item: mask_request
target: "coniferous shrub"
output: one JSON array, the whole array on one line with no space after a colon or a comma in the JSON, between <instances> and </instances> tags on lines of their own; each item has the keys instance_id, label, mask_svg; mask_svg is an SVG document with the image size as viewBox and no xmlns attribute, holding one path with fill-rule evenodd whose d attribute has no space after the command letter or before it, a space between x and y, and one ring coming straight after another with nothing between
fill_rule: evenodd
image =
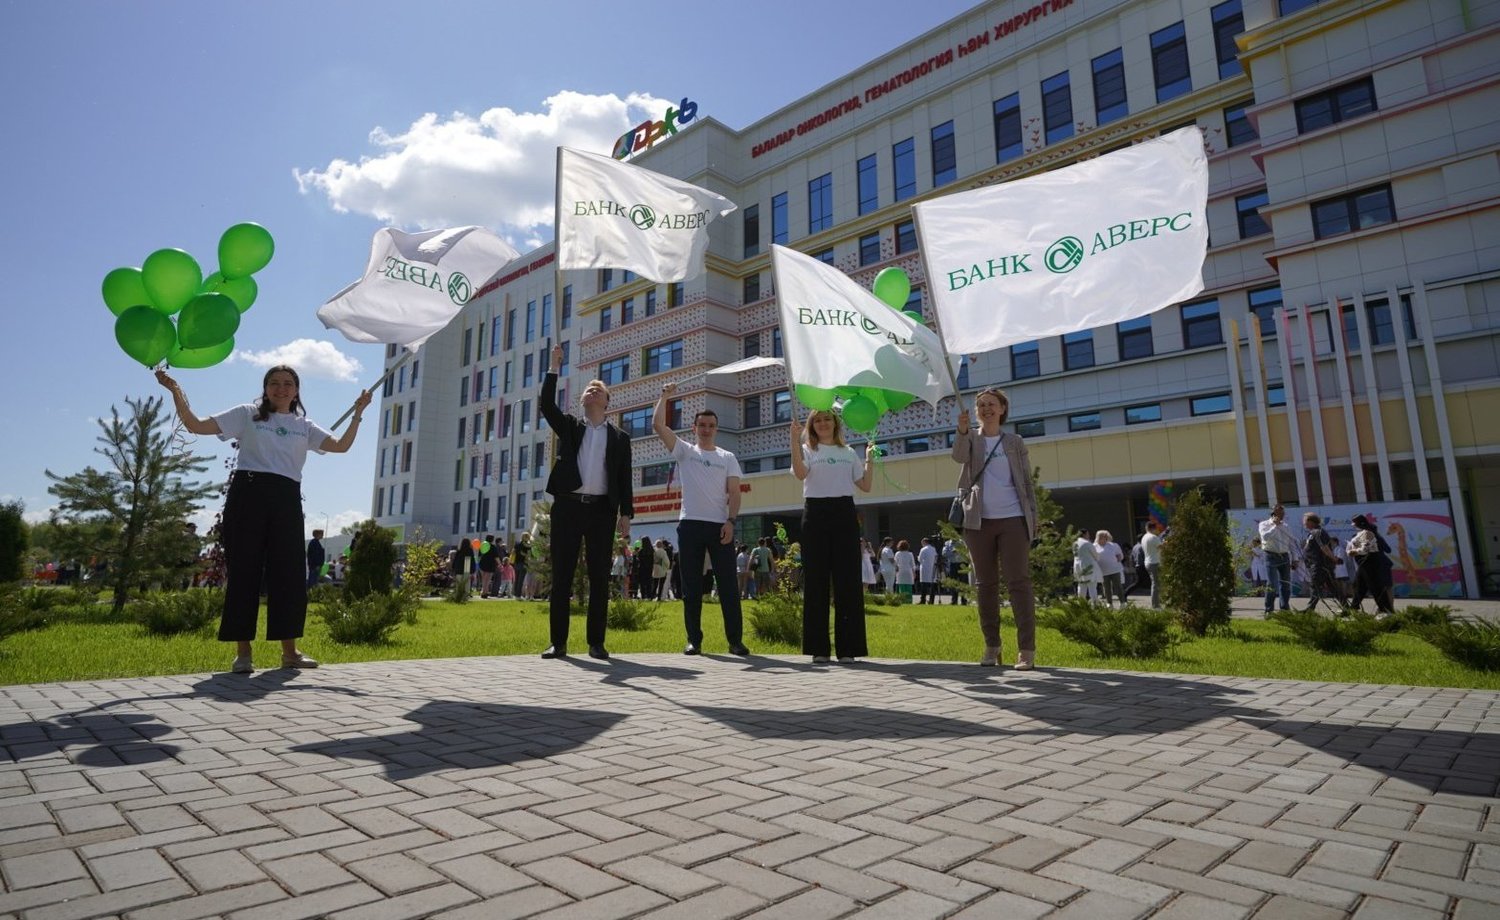
<instances>
[{"instance_id":1,"label":"coniferous shrub","mask_svg":"<svg viewBox=\"0 0 1500 920\"><path fill-rule=\"evenodd\" d=\"M1234 589L1233 557L1226 515L1210 501L1200 487L1180 496L1172 513L1169 538L1163 542L1160 573L1162 578L1162 601L1165 607L1175 611L1185 631L1201 636L1228 623L1231 615L1230 598Z\"/></svg>"},{"instance_id":2,"label":"coniferous shrub","mask_svg":"<svg viewBox=\"0 0 1500 920\"><path fill-rule=\"evenodd\" d=\"M1372 651L1375 640L1384 632L1383 625L1373 615L1359 611L1353 611L1348 616L1325 617L1317 611L1294 610L1275 610L1267 619L1289 628L1300 643L1324 652L1351 654L1367 654Z\"/></svg>"},{"instance_id":3,"label":"coniferous shrub","mask_svg":"<svg viewBox=\"0 0 1500 920\"><path fill-rule=\"evenodd\" d=\"M202 631L219 620L223 607L223 593L217 589L192 589L181 592L153 592L131 603L127 608L141 625L151 634L163 636Z\"/></svg>"},{"instance_id":4,"label":"coniferous shrub","mask_svg":"<svg viewBox=\"0 0 1500 920\"><path fill-rule=\"evenodd\" d=\"M1451 620L1438 624L1421 625L1414 629L1416 634L1433 645L1447 658L1465 667L1488 671L1500 670L1500 624L1486 621L1462 621Z\"/></svg>"},{"instance_id":5,"label":"coniferous shrub","mask_svg":"<svg viewBox=\"0 0 1500 920\"><path fill-rule=\"evenodd\" d=\"M1404 606L1381 621L1384 629L1388 632L1402 631L1417 634L1425 627L1447 625L1453 618L1453 607L1441 604L1420 604Z\"/></svg>"},{"instance_id":6,"label":"coniferous shrub","mask_svg":"<svg viewBox=\"0 0 1500 920\"><path fill-rule=\"evenodd\" d=\"M630 631L640 631L652 628L660 616L660 602L648 601L633 598L615 597L610 601L607 619L608 628Z\"/></svg>"},{"instance_id":7,"label":"coniferous shrub","mask_svg":"<svg viewBox=\"0 0 1500 920\"><path fill-rule=\"evenodd\" d=\"M358 525L350 552L348 569L345 581L345 592L349 599L358 599L373 593L390 594L393 584L393 569L396 559L396 552L392 532L378 525L372 518Z\"/></svg>"},{"instance_id":8,"label":"coniferous shrub","mask_svg":"<svg viewBox=\"0 0 1500 920\"><path fill-rule=\"evenodd\" d=\"M1091 646L1104 657L1150 658L1163 654L1181 641L1172 628L1175 618L1170 611L1148 609L1129 604L1117 611L1080 597L1065 598L1038 619L1041 625L1057 630L1066 638Z\"/></svg>"},{"instance_id":9,"label":"coniferous shrub","mask_svg":"<svg viewBox=\"0 0 1500 920\"><path fill-rule=\"evenodd\" d=\"M360 597L344 596L317 608L317 614L326 624L331 640L343 644L387 644L397 626L416 623L420 600L405 592L370 593Z\"/></svg>"}]
</instances>

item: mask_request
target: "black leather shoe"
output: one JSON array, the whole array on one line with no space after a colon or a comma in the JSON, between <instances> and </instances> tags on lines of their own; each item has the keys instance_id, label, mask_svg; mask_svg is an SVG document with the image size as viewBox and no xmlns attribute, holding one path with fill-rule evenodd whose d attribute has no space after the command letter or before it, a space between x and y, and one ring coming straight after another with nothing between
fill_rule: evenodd
<instances>
[{"instance_id":1,"label":"black leather shoe","mask_svg":"<svg viewBox=\"0 0 1500 920\"><path fill-rule=\"evenodd\" d=\"M749 649L742 643L736 643L730 645L728 650L730 654L738 656L748 656L750 653Z\"/></svg>"},{"instance_id":2,"label":"black leather shoe","mask_svg":"<svg viewBox=\"0 0 1500 920\"><path fill-rule=\"evenodd\" d=\"M601 645L589 645L588 652L589 657L600 660L608 660L610 656L607 650Z\"/></svg>"},{"instance_id":3,"label":"black leather shoe","mask_svg":"<svg viewBox=\"0 0 1500 920\"><path fill-rule=\"evenodd\" d=\"M700 649L696 644L688 643L683 650L683 655L695 656L700 654Z\"/></svg>"},{"instance_id":4,"label":"black leather shoe","mask_svg":"<svg viewBox=\"0 0 1500 920\"><path fill-rule=\"evenodd\" d=\"M541 654L541 658L551 660L549 659L567 658L567 652L565 647L555 645L550 647Z\"/></svg>"}]
</instances>

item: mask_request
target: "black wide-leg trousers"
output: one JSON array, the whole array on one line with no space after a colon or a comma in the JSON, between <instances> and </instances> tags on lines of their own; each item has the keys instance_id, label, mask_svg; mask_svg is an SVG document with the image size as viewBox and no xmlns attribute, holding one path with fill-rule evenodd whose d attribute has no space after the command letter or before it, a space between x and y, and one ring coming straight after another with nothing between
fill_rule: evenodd
<instances>
[{"instance_id":1,"label":"black wide-leg trousers","mask_svg":"<svg viewBox=\"0 0 1500 920\"><path fill-rule=\"evenodd\" d=\"M266 639L273 640L301 638L304 631L307 608L306 559L303 512L300 483L287 477L259 471L237 471L232 476L221 528L227 572L225 602L218 637L221 641L252 641L255 636L261 590L264 585L267 601Z\"/></svg>"}]
</instances>

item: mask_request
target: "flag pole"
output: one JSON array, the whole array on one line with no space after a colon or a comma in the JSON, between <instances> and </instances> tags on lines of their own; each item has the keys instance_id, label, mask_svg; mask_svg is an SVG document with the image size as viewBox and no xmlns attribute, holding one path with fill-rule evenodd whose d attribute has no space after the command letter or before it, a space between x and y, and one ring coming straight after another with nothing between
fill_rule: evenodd
<instances>
[{"instance_id":1,"label":"flag pole","mask_svg":"<svg viewBox=\"0 0 1500 920\"><path fill-rule=\"evenodd\" d=\"M922 239L922 220L917 209L913 207L914 228L917 238L921 264L928 284L929 296L932 302L932 319L943 354L943 366L949 378L955 398L955 411L961 411L961 396L955 375L952 369L950 355L942 331L936 296L931 295L934 276L927 258L928 250Z\"/></svg>"},{"instance_id":2,"label":"flag pole","mask_svg":"<svg viewBox=\"0 0 1500 920\"><path fill-rule=\"evenodd\" d=\"M387 369L384 374L367 389L373 394L376 389L383 385L386 381L397 369L401 367L413 356L414 352L403 348L403 354L400 360ZM355 410L353 405L330 426L330 431L336 431L352 414Z\"/></svg>"},{"instance_id":3,"label":"flag pole","mask_svg":"<svg viewBox=\"0 0 1500 920\"><path fill-rule=\"evenodd\" d=\"M781 357L788 385L793 421L797 419L798 411L801 407L800 400L796 393L796 386L790 354L790 350L786 346L788 336L782 318L784 314L781 308L781 291L776 270L776 258L775 249L779 244L772 243L772 252L773 282L775 286L774 293L777 299L777 320L782 332L783 352Z\"/></svg>"}]
</instances>

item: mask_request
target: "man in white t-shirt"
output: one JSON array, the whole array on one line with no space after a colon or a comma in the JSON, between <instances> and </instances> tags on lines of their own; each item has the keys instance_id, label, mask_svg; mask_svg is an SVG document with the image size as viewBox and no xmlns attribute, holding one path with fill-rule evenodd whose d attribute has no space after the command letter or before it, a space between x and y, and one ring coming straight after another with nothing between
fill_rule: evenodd
<instances>
[{"instance_id":1,"label":"man in white t-shirt","mask_svg":"<svg viewBox=\"0 0 1500 920\"><path fill-rule=\"evenodd\" d=\"M1161 607L1160 575L1162 538L1159 533L1161 526L1154 521L1149 521L1146 526L1146 531L1140 541L1145 568L1149 576L1151 605L1154 610Z\"/></svg>"},{"instance_id":2,"label":"man in white t-shirt","mask_svg":"<svg viewBox=\"0 0 1500 920\"><path fill-rule=\"evenodd\" d=\"M693 425L696 445L678 438L669 426L667 403L676 389L676 383L666 383L654 408L653 429L677 463L682 502L678 528L680 565L687 642L683 654L699 655L702 643L701 616L705 556L711 560L730 654L749 655L742 641L742 616L735 568L734 527L741 501L739 486L741 470L734 453L715 446L718 424L717 414L707 408L695 415Z\"/></svg>"}]
</instances>

